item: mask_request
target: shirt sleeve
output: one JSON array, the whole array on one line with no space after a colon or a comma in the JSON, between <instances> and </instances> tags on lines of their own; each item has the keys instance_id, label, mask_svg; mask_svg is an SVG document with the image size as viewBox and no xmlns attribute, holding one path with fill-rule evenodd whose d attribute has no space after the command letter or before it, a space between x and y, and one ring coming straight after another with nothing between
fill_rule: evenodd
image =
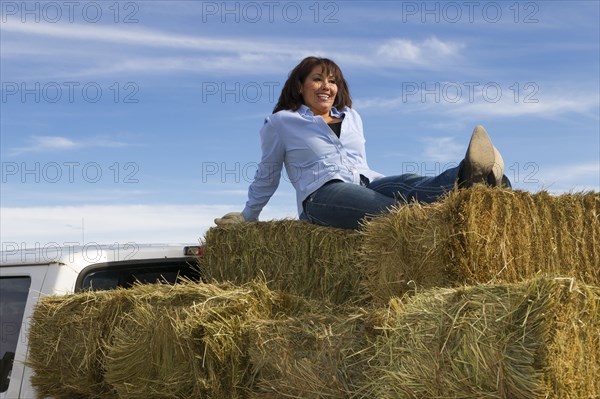
<instances>
[{"instance_id":1,"label":"shirt sleeve","mask_svg":"<svg viewBox=\"0 0 600 399\"><path fill-rule=\"evenodd\" d=\"M242 214L247 221L257 221L260 213L276 190L280 181L285 152L280 135L275 126L275 122L268 117L260 132L262 155L254 180L250 185L248 191L248 200Z\"/></svg>"}]
</instances>

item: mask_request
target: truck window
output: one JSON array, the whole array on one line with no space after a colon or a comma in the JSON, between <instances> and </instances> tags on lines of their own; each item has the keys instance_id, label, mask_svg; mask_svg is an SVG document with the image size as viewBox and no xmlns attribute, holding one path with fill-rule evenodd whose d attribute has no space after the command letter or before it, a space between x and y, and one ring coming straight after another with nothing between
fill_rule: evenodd
<instances>
[{"instance_id":1,"label":"truck window","mask_svg":"<svg viewBox=\"0 0 600 399\"><path fill-rule=\"evenodd\" d=\"M31 277L0 277L0 393L5 392L8 388L15 354L18 342L31 281Z\"/></svg>"},{"instance_id":2,"label":"truck window","mask_svg":"<svg viewBox=\"0 0 600 399\"><path fill-rule=\"evenodd\" d=\"M195 259L188 257L184 258L158 259L103 263L89 266L81 272L76 284L76 291L87 290L108 290L118 288L128 288L137 283L150 284L158 282L171 284L175 284L183 278L198 281L202 281L202 274Z\"/></svg>"}]
</instances>

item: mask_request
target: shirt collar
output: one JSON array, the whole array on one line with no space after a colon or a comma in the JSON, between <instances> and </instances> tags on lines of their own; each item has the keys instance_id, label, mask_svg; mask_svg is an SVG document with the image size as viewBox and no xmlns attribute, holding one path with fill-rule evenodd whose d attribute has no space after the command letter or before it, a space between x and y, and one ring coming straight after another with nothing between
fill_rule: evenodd
<instances>
[{"instance_id":1,"label":"shirt collar","mask_svg":"<svg viewBox=\"0 0 600 399\"><path fill-rule=\"evenodd\" d=\"M341 112L336 109L336 107L332 107L330 114L332 117L340 119L344 116L346 107L343 108ZM309 107L303 104L304 105L301 105L297 112L301 114L301 115L310 116L314 116L313 112L311 111Z\"/></svg>"}]
</instances>

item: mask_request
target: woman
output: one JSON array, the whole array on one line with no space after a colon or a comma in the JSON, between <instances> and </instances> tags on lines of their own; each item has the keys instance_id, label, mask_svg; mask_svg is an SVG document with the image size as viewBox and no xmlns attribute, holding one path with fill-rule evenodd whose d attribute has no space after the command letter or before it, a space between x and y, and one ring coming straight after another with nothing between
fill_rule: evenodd
<instances>
[{"instance_id":1,"label":"woman","mask_svg":"<svg viewBox=\"0 0 600 399\"><path fill-rule=\"evenodd\" d=\"M261 134L262 158L254 180L248 189L248 200L242 212L232 212L214 220L218 226L257 220L260 212L278 187L283 164L296 192L299 218L321 225L350 229L356 229L364 218L386 212L394 203L416 201L426 203L434 202L456 186L467 187L481 182L490 186L511 185L503 174L503 160L481 125L475 128L464 159L458 167L452 168L433 178L409 174L386 177L370 169L367 163L361 117L352 107L352 101L347 84L339 67L327 58L307 57L298 64L289 75L272 115L266 118Z\"/></svg>"}]
</instances>

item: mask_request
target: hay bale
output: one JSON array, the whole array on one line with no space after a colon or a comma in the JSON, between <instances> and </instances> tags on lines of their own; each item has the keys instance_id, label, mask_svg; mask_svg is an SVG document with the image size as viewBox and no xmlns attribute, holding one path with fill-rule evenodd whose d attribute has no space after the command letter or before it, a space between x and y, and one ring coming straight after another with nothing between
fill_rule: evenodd
<instances>
[{"instance_id":1,"label":"hay bale","mask_svg":"<svg viewBox=\"0 0 600 399\"><path fill-rule=\"evenodd\" d=\"M44 298L34 313L30 358L36 374L33 379L41 395L58 397L123 398L275 398L288 397L323 398L375 397L382 398L572 398L599 397L600 385L594 378L600 373L600 287L576 286L573 279L538 279L526 283L428 291L403 300L395 299L387 309L366 311L347 305L333 306L269 290L264 282L253 282L240 287L224 284L144 285L125 290L80 293L72 296Z\"/></svg>"},{"instance_id":2,"label":"hay bale","mask_svg":"<svg viewBox=\"0 0 600 399\"><path fill-rule=\"evenodd\" d=\"M304 397L308 398L345 397L363 385L367 340L373 330L372 316L359 308L347 306L332 307L327 304L269 290L264 282L256 281L245 285L189 283L172 286L164 284L143 285L113 291L87 292L66 296L44 298L34 313L37 324L32 338L31 357L40 393L61 398L83 397L132 399L175 398L231 398ZM57 325L50 336L40 334L51 322ZM46 357L48 361L43 367L38 366ZM85 367L77 363L86 358ZM63 373L57 378L56 370Z\"/></svg>"},{"instance_id":3,"label":"hay bale","mask_svg":"<svg viewBox=\"0 0 600 399\"><path fill-rule=\"evenodd\" d=\"M253 282L237 288L229 284L186 283L172 286L166 284L140 285L133 288L108 291L85 292L66 296L43 298L35 309L29 337L30 351L28 362L34 371L32 383L42 397L50 396L58 398L186 398L190 397L229 398L241 397L253 384L246 352L246 338L250 320L269 317L287 307L293 312L298 303L284 295L278 296L261 282Z\"/></svg>"},{"instance_id":4,"label":"hay bale","mask_svg":"<svg viewBox=\"0 0 600 399\"><path fill-rule=\"evenodd\" d=\"M253 398L348 398L365 384L364 372L367 365L367 340L373 331L373 318L363 310L350 308L330 309L323 307L317 307L313 304L307 304L307 312L297 317L284 317L277 319L256 321L251 338L252 345L248 347L256 378Z\"/></svg>"},{"instance_id":5,"label":"hay bale","mask_svg":"<svg viewBox=\"0 0 600 399\"><path fill-rule=\"evenodd\" d=\"M111 292L85 292L77 295L41 298L32 317L29 333L29 344L28 365L35 371L30 381L36 389L40 397L69 398L78 397L99 398L116 398L116 392L102 379L106 363L105 355L106 345L111 340L111 333L121 320L121 315L129 309L131 305L124 289Z\"/></svg>"},{"instance_id":6,"label":"hay bale","mask_svg":"<svg viewBox=\"0 0 600 399\"><path fill-rule=\"evenodd\" d=\"M114 332L115 337L107 352L107 361L106 380L115 390L120 398L156 398L160 397L169 398L191 397L195 385L190 372L195 365L195 348L190 346L190 339L180 339L188 333L183 325L187 315L184 309L154 306L146 303L139 303L129 314L125 315L123 325Z\"/></svg>"},{"instance_id":7,"label":"hay bale","mask_svg":"<svg viewBox=\"0 0 600 399\"><path fill-rule=\"evenodd\" d=\"M325 300L338 304L349 302L358 302L362 300L359 290L362 277L358 263L356 251L359 247L361 236L355 231L323 227L300 221L285 220L281 221L247 223L221 228L211 228L206 233L203 248L204 252L199 265L215 280L242 284L257 278L265 278L270 289L319 300Z\"/></svg>"},{"instance_id":8,"label":"hay bale","mask_svg":"<svg viewBox=\"0 0 600 399\"><path fill-rule=\"evenodd\" d=\"M429 205L413 204L401 207L366 224L362 232L364 239L361 254L367 291L384 304L389 298L423 288L463 285L473 285L490 282L518 282L538 276L573 276L589 284L600 285L600 193L567 194L556 196L543 192L532 194L527 192L494 189L481 186L450 193L443 201Z\"/></svg>"},{"instance_id":9,"label":"hay bale","mask_svg":"<svg viewBox=\"0 0 600 399\"><path fill-rule=\"evenodd\" d=\"M519 284L483 285L468 288L431 290L406 300L392 299L382 329L382 334L375 342L375 355L368 371L369 382L365 389L366 397L389 398L512 398L517 399L556 398L596 398L600 396L600 315L600 288L586 285L575 285L573 279L557 279L542 278Z\"/></svg>"},{"instance_id":10,"label":"hay bale","mask_svg":"<svg viewBox=\"0 0 600 399\"><path fill-rule=\"evenodd\" d=\"M253 320L267 318L276 308L277 296L267 288L264 283L256 282L241 287L207 284L152 285L136 287L130 294L135 297L135 305L122 324L114 331L114 339L107 349L106 382L111 385L121 398L133 399L138 398L243 398L253 385L253 376L249 371L251 366L246 351L248 330L252 327Z\"/></svg>"}]
</instances>

